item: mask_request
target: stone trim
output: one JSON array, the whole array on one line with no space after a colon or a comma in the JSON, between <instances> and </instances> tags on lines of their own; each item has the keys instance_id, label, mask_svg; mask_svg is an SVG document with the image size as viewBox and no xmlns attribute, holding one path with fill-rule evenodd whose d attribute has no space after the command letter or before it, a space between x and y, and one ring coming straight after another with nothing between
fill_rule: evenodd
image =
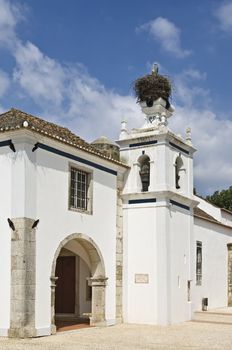
<instances>
[{"instance_id":1,"label":"stone trim","mask_svg":"<svg viewBox=\"0 0 232 350\"><path fill-rule=\"evenodd\" d=\"M58 279L58 277L52 276L50 277L51 285L51 334L55 334L56 333L55 316L55 294L56 282Z\"/></svg>"},{"instance_id":2,"label":"stone trim","mask_svg":"<svg viewBox=\"0 0 232 350\"><path fill-rule=\"evenodd\" d=\"M232 243L228 243L230 244L227 244L228 256L228 306L232 306Z\"/></svg>"},{"instance_id":3,"label":"stone trim","mask_svg":"<svg viewBox=\"0 0 232 350\"><path fill-rule=\"evenodd\" d=\"M32 227L34 220L29 218L17 218L11 219L15 227L15 231L12 231L11 242L11 297L10 328L8 332L8 337L17 337L24 338L36 336L35 323L35 289L36 281L35 277L36 269L35 263L36 255L36 236L35 231Z\"/></svg>"},{"instance_id":4,"label":"stone trim","mask_svg":"<svg viewBox=\"0 0 232 350\"><path fill-rule=\"evenodd\" d=\"M117 182L117 205L116 228L116 323L122 323L123 321L123 265L123 208L122 193L123 181L121 181L118 177Z\"/></svg>"},{"instance_id":5,"label":"stone trim","mask_svg":"<svg viewBox=\"0 0 232 350\"><path fill-rule=\"evenodd\" d=\"M105 277L105 267L103 258L99 249L93 240L89 237L83 234L74 233L66 237L59 245L55 253L52 266L51 281L51 332L52 334L56 333L55 318L55 293L56 281L57 277L55 277L56 263L58 257L62 249L66 244L72 240L76 239L88 253L91 263L91 271L92 277L88 278L89 283L92 287L92 300L90 322L91 325L106 326L105 313L105 290L107 283L106 283L108 278Z\"/></svg>"},{"instance_id":6,"label":"stone trim","mask_svg":"<svg viewBox=\"0 0 232 350\"><path fill-rule=\"evenodd\" d=\"M105 286L106 288L108 278L102 277L98 276L100 277L93 278L89 278L88 280L88 284L92 287L92 307L90 319L90 325L101 326L106 326L105 313Z\"/></svg>"},{"instance_id":7,"label":"stone trim","mask_svg":"<svg viewBox=\"0 0 232 350\"><path fill-rule=\"evenodd\" d=\"M89 278L88 279L88 285L92 287L104 287L108 284L107 283L108 278L103 277L99 277L95 278L91 277Z\"/></svg>"}]
</instances>

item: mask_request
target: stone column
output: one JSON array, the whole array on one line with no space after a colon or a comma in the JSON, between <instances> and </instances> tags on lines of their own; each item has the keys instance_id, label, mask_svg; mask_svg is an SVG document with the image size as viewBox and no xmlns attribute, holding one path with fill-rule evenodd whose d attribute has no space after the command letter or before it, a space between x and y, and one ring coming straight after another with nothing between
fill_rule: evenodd
<instances>
[{"instance_id":1,"label":"stone column","mask_svg":"<svg viewBox=\"0 0 232 350\"><path fill-rule=\"evenodd\" d=\"M232 243L228 243L230 244L227 244L228 252L228 306L232 306Z\"/></svg>"},{"instance_id":2,"label":"stone column","mask_svg":"<svg viewBox=\"0 0 232 350\"><path fill-rule=\"evenodd\" d=\"M105 326L106 326L105 313L105 289L107 281L108 278L100 277L92 277L88 279L88 283L92 288L92 310L90 320L90 325Z\"/></svg>"},{"instance_id":3,"label":"stone column","mask_svg":"<svg viewBox=\"0 0 232 350\"><path fill-rule=\"evenodd\" d=\"M11 303L10 326L8 333L9 337L19 337L23 338L36 336L35 327L35 265L36 243L35 229L31 229L34 222L34 219L24 218L16 218L12 220L16 230L12 230L11 245Z\"/></svg>"},{"instance_id":4,"label":"stone column","mask_svg":"<svg viewBox=\"0 0 232 350\"><path fill-rule=\"evenodd\" d=\"M51 285L51 334L55 334L56 333L55 316L55 294L56 282L58 279L58 277L52 276L50 277Z\"/></svg>"},{"instance_id":5,"label":"stone column","mask_svg":"<svg viewBox=\"0 0 232 350\"><path fill-rule=\"evenodd\" d=\"M118 179L117 184L117 208L116 229L117 229L116 234L116 322L118 323L122 323L123 321L123 307L122 303L123 285L123 203L121 195L122 193L121 187L122 189L123 182Z\"/></svg>"}]
</instances>

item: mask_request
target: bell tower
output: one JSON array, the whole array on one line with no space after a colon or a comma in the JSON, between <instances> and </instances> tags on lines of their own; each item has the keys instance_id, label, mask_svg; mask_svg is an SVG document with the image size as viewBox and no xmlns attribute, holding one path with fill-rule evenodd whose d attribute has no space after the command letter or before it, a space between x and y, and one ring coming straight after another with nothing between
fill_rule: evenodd
<instances>
[{"instance_id":1,"label":"bell tower","mask_svg":"<svg viewBox=\"0 0 232 350\"><path fill-rule=\"evenodd\" d=\"M121 125L121 133L117 142L120 146L121 159L132 167L125 184L124 193L133 194L140 197L145 197L154 192L161 191L171 191L179 195L187 197L192 197L193 187L192 160L192 156L195 151L192 145L191 138L191 130L188 128L184 139L180 136L173 133L168 127L168 121L174 111L174 107L170 104L169 100L171 93L171 84L168 78L159 74L157 65L154 65L152 73L136 80L135 85L135 91L144 116L144 122L141 128L128 131L127 124L124 120Z\"/></svg>"},{"instance_id":2,"label":"bell tower","mask_svg":"<svg viewBox=\"0 0 232 350\"><path fill-rule=\"evenodd\" d=\"M136 80L134 86L135 93L144 115L144 122L141 128L128 130L125 120L121 125L121 133L117 142L120 147L120 159L131 167L124 181L123 198L124 238L124 317L125 321L157 324L168 324L191 319L191 282L193 273L190 269L190 242L192 238L193 222L193 208L196 204L193 195L193 155L195 151L191 141L191 130L187 129L185 138L175 134L168 128L168 121L174 113L174 108L169 101L172 90L171 83L167 77L159 74L157 65L154 65L151 73Z\"/></svg>"}]
</instances>

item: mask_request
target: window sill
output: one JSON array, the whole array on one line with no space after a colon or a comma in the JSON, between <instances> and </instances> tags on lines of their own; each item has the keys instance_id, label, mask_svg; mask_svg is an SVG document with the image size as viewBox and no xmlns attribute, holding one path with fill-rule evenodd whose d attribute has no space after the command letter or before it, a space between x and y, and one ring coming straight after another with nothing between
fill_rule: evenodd
<instances>
[{"instance_id":1,"label":"window sill","mask_svg":"<svg viewBox=\"0 0 232 350\"><path fill-rule=\"evenodd\" d=\"M75 208L69 207L68 210L74 212L81 213L82 214L93 215L92 211L79 209L80 208Z\"/></svg>"}]
</instances>

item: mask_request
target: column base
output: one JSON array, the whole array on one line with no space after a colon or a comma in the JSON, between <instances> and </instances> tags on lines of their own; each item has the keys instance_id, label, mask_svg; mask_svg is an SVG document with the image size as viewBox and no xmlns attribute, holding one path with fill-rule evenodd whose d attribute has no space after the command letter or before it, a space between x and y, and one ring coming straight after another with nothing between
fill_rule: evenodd
<instances>
[{"instance_id":1,"label":"column base","mask_svg":"<svg viewBox=\"0 0 232 350\"><path fill-rule=\"evenodd\" d=\"M122 324L123 322L123 318L121 317L116 317L116 324Z\"/></svg>"},{"instance_id":2,"label":"column base","mask_svg":"<svg viewBox=\"0 0 232 350\"><path fill-rule=\"evenodd\" d=\"M35 328L29 327L24 327L20 328L12 328L8 330L8 337L11 338L29 338L36 337L36 332Z\"/></svg>"},{"instance_id":3,"label":"column base","mask_svg":"<svg viewBox=\"0 0 232 350\"><path fill-rule=\"evenodd\" d=\"M106 320L101 320L103 321L99 320L95 320L94 318L90 317L90 326L105 327L107 326L107 324Z\"/></svg>"},{"instance_id":4,"label":"column base","mask_svg":"<svg viewBox=\"0 0 232 350\"><path fill-rule=\"evenodd\" d=\"M55 324L52 324L51 327L51 335L52 335L56 334L57 330L57 328Z\"/></svg>"}]
</instances>

